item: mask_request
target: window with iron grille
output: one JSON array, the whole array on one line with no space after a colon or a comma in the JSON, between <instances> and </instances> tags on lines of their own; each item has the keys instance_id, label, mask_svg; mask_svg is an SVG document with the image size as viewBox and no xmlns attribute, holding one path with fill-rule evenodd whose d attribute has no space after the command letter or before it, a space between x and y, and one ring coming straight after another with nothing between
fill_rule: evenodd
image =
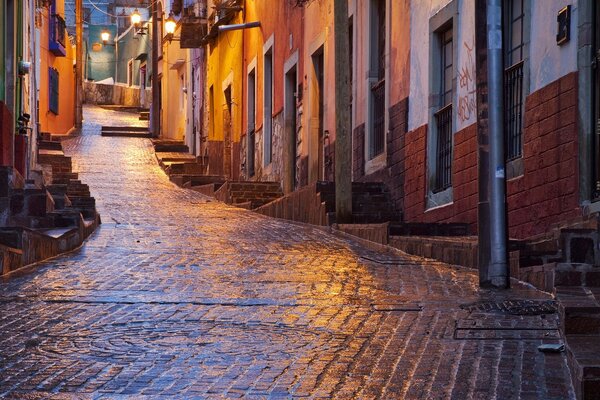
<instances>
[{"instance_id":1,"label":"window with iron grille","mask_svg":"<svg viewBox=\"0 0 600 400\"><path fill-rule=\"evenodd\" d=\"M505 115L506 157L508 161L521 157L522 153L522 140L524 105L524 76L525 34L525 0L505 0L503 4L504 10L503 16L504 64L505 70L504 83Z\"/></svg>"},{"instance_id":2,"label":"window with iron grille","mask_svg":"<svg viewBox=\"0 0 600 400\"><path fill-rule=\"evenodd\" d=\"M369 159L372 159L384 152L385 146L385 60L386 34L386 0L373 0L373 14L372 22L374 25L371 30L373 37L371 42L374 47L371 53L371 67L376 74L377 81L371 88L372 109L373 115L371 129L369 152Z\"/></svg>"},{"instance_id":3,"label":"window with iron grille","mask_svg":"<svg viewBox=\"0 0 600 400\"><path fill-rule=\"evenodd\" d=\"M453 78L454 73L453 46L453 31L451 25L438 33L440 54L439 73L439 109L434 115L435 125L437 138L436 143L436 170L434 192L439 192L448 188L451 186L452 155L452 135L453 131L452 118Z\"/></svg>"},{"instance_id":4,"label":"window with iron grille","mask_svg":"<svg viewBox=\"0 0 600 400\"><path fill-rule=\"evenodd\" d=\"M63 47L66 46L66 25L64 19L60 15L54 14L52 17L53 30L52 39L57 42L61 44Z\"/></svg>"},{"instance_id":5,"label":"window with iron grille","mask_svg":"<svg viewBox=\"0 0 600 400\"><path fill-rule=\"evenodd\" d=\"M53 68L49 68L49 111L55 114L59 113L59 71Z\"/></svg>"}]
</instances>

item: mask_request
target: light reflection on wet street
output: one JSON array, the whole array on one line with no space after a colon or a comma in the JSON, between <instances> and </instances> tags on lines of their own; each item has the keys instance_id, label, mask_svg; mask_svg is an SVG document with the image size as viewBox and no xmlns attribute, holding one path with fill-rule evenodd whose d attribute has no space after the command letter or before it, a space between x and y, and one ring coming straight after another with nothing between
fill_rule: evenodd
<instances>
[{"instance_id":1,"label":"light reflection on wet street","mask_svg":"<svg viewBox=\"0 0 600 400\"><path fill-rule=\"evenodd\" d=\"M84 133L64 143L65 153L73 157L73 165L96 198L103 224L81 250L47 262L0 285L0 398L52 398L59 395L99 398L157 396L167 398L385 398L389 399L484 398L568 398L573 395L564 354L544 354L535 350L543 338L531 331L542 324L553 338L558 317L495 316L463 309L459 305L484 300L502 301L502 296L530 299L548 299L542 293L519 286L504 295L479 291L475 273L396 253L374 252L348 240L311 227L292 224L222 204L193 191L181 189L172 184L157 165L151 143L148 139L100 137L100 125L139 124L137 116L86 106ZM484 341L468 324L477 321L494 339ZM524 327L495 337L501 326ZM458 325L467 324L457 335Z\"/></svg>"}]
</instances>

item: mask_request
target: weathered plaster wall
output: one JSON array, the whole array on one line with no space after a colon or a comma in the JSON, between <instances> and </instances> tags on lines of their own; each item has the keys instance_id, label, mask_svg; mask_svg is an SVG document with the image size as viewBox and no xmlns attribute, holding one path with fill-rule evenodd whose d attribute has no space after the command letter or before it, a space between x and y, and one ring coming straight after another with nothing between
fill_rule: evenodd
<instances>
[{"instance_id":1,"label":"weathered plaster wall","mask_svg":"<svg viewBox=\"0 0 600 400\"><path fill-rule=\"evenodd\" d=\"M50 132L54 134L64 134L74 127L75 75L73 65L75 57L75 46L71 46L68 37L66 45L66 57L56 57L49 50L49 11L46 7L42 12L42 23L40 29L40 64L39 99L39 113L41 132ZM49 111L49 67L57 69L59 73L59 107L58 114ZM64 3L57 2L57 12L59 12Z\"/></svg>"},{"instance_id":2,"label":"weathered plaster wall","mask_svg":"<svg viewBox=\"0 0 600 400\"><path fill-rule=\"evenodd\" d=\"M163 137L172 139L185 140L189 133L186 131L188 115L188 94L191 95L188 90L189 74L190 51L186 49L180 49L178 41L169 42L163 43L163 57L162 61L163 65L162 90L162 121L161 128ZM179 32L175 31L175 36L179 36Z\"/></svg>"},{"instance_id":3,"label":"weathered plaster wall","mask_svg":"<svg viewBox=\"0 0 600 400\"><path fill-rule=\"evenodd\" d=\"M544 87L550 83L569 73L577 70L577 41L578 11L578 0L549 0L539 1L532 0L531 5L531 39L530 54L531 58L530 79L530 92L534 92ZM571 29L570 33L571 39L568 43L558 46L555 39L557 32L556 18L559 11L567 5L571 5Z\"/></svg>"},{"instance_id":4,"label":"weathered plaster wall","mask_svg":"<svg viewBox=\"0 0 600 400\"><path fill-rule=\"evenodd\" d=\"M429 115L429 97L431 90L429 83L430 65L430 39L429 24L430 18L437 14L443 7L451 2L447 0L423 0L416 2L412 2L410 30L411 44L410 89L409 131L418 127L428 123ZM474 0L452 0L458 2L458 21L454 21L459 28L458 37L454 38L454 45L459 53L454 65L456 72L456 92L453 100L456 116L456 132L476 122L475 78L474 27Z\"/></svg>"},{"instance_id":5,"label":"weathered plaster wall","mask_svg":"<svg viewBox=\"0 0 600 400\"><path fill-rule=\"evenodd\" d=\"M115 68L116 64L114 40L117 30L116 26L112 25L88 25L86 43L87 54L84 52L84 57L87 55L86 69L84 72L84 76L87 80L98 81L106 79L111 77L115 78ZM102 44L101 33L107 29L110 33L110 39L107 45Z\"/></svg>"}]
</instances>

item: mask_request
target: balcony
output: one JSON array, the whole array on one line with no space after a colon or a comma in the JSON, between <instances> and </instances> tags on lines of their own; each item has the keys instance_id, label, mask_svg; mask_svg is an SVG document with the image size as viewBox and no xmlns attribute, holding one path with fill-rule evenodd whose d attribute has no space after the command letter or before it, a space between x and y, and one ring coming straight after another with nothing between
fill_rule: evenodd
<instances>
[{"instance_id":1,"label":"balcony","mask_svg":"<svg viewBox=\"0 0 600 400\"><path fill-rule=\"evenodd\" d=\"M67 39L66 30L66 25L64 20L61 16L56 14L52 14L50 18L49 31L49 49L55 56L62 57L66 56L66 43Z\"/></svg>"}]
</instances>

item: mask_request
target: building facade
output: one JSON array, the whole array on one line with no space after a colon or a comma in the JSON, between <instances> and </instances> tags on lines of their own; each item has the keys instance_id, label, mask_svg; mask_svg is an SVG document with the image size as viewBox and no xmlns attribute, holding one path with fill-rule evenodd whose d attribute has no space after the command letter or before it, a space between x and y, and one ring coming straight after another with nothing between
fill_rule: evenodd
<instances>
[{"instance_id":1,"label":"building facade","mask_svg":"<svg viewBox=\"0 0 600 400\"><path fill-rule=\"evenodd\" d=\"M485 9L476 0L348 0L351 80L352 155L352 180L385 182L395 207L405 222L466 222L474 234L478 227L478 205L487 189L487 176L480 179L487 142L487 67ZM335 163L335 96L333 0L270 2L258 0L208 1L208 32L205 38L206 72L204 84L188 68L184 76L203 86L202 118L197 108L185 110L187 120L203 118L202 129L207 139L193 149L208 156L211 174L223 175L233 180L279 181L287 194L317 180L333 180ZM598 110L598 88L599 6L591 0L505 0L502 7L504 60L506 168L498 173L506 176L509 232L511 237L528 238L547 231L556 225L600 209L600 146L597 142ZM178 93L168 92L174 104Z\"/></svg>"}]
</instances>

